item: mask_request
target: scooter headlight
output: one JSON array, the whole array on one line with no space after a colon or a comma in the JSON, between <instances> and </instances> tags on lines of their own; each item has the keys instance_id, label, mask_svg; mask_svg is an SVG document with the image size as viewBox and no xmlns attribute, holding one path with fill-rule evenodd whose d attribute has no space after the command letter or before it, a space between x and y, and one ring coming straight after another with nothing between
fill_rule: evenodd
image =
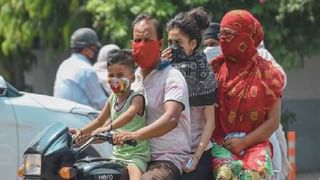
<instances>
[{"instance_id":1,"label":"scooter headlight","mask_svg":"<svg viewBox=\"0 0 320 180\"><path fill-rule=\"evenodd\" d=\"M39 154L25 154L24 157L24 163L23 161L24 166L23 167L24 171L24 175L40 175L41 173L41 155Z\"/></svg>"}]
</instances>

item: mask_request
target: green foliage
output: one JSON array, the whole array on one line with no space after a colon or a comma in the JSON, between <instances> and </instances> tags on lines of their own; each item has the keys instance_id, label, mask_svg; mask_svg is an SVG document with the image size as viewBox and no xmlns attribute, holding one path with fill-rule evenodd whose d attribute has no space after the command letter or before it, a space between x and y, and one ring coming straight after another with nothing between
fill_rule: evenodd
<instances>
[{"instance_id":1,"label":"green foliage","mask_svg":"<svg viewBox=\"0 0 320 180\"><path fill-rule=\"evenodd\" d=\"M163 1L149 0L140 1L128 0L110 0L106 1L98 0L90 0L87 4L86 9L90 12L95 16L94 27L102 32L102 38L104 42L111 42L116 43L124 47L130 47L129 43L131 39L131 22L134 20L135 16L141 13L147 13L152 15L156 17L162 21L166 21L168 17L172 16L176 12L177 8L175 5L170 2Z\"/></svg>"},{"instance_id":2,"label":"green foliage","mask_svg":"<svg viewBox=\"0 0 320 180\"><path fill-rule=\"evenodd\" d=\"M224 14L228 11L234 9L246 9L252 12L261 22L265 31L265 43L267 47L281 64L288 69L294 68L299 66L303 63L302 59L307 56L314 55L319 52L319 39L320 35L318 35L320 30L319 15L318 11L320 4L313 0L285 0L273 1L269 0L251 1L239 0L235 1L217 0L189 0L183 1L173 0L169 1L145 0L136 1L130 0L126 1L122 0L111 0L107 1L99 0L90 0L87 4L87 10L91 12L96 17L94 26L101 31L105 42L113 42L125 47L129 47L129 41L131 38L131 23L135 16L142 12L146 12L154 16L159 19L164 23L168 21L173 15L181 11L185 11L198 6L203 6L210 13L213 21L219 22Z\"/></svg>"},{"instance_id":3,"label":"green foliage","mask_svg":"<svg viewBox=\"0 0 320 180\"><path fill-rule=\"evenodd\" d=\"M319 39L320 27L320 15L319 13L320 3L313 0L281 0L279 8L279 13L276 18L280 32L279 33L280 38L278 42L272 42L274 46L280 44L275 49L282 45L282 55L285 55L283 51L291 52L292 59L295 60L296 65L301 65L302 61L297 61L297 59L300 60L305 56L318 54L320 45ZM285 66L290 61L282 61Z\"/></svg>"},{"instance_id":4,"label":"green foliage","mask_svg":"<svg viewBox=\"0 0 320 180\"><path fill-rule=\"evenodd\" d=\"M4 70L4 75L16 85L19 87L24 88L24 84L16 84L14 80L23 78L23 71L24 71L29 69L36 61L35 55L33 54L32 49L39 48L46 50L49 52L53 49L66 47L69 42L67 39L69 39L70 34L76 27L90 24L90 14L86 13L82 7L84 3L78 0L69 0L71 1L59 0L54 1L46 0L0 0L0 50L1 64ZM22 71L19 75L21 77L14 77L18 74L14 71ZM21 83L25 83L22 79Z\"/></svg>"},{"instance_id":5,"label":"green foliage","mask_svg":"<svg viewBox=\"0 0 320 180\"><path fill-rule=\"evenodd\" d=\"M5 57L11 54L15 54L18 48L26 49L30 49L36 46L45 48L62 47L66 45L63 40L67 38L60 35L69 35L76 25L77 26L90 23L90 19L86 18L82 12L79 2L77 0L69 1L55 1L33 0L2 0L0 3L1 8L0 11L0 37L2 38L1 47L1 51ZM70 6L74 9L69 9ZM67 32L63 34L63 31Z\"/></svg>"},{"instance_id":6,"label":"green foliage","mask_svg":"<svg viewBox=\"0 0 320 180\"><path fill-rule=\"evenodd\" d=\"M69 44L70 35L76 27L85 26L93 26L97 31L103 43L114 43L118 44L122 47L130 47L131 31L131 23L137 14L144 12L149 13L165 23L178 12L185 11L198 6L202 6L211 14L213 21L220 21L224 13L233 9L246 9L252 12L261 22L265 31L265 43L267 47L281 64L286 68L292 68L301 65L303 57L313 55L319 53L320 21L319 15L320 3L315 0L243 0L229 1L231 0L184 0L186 1L172 0L163 1L157 0L72 0L67 1L63 0L0 0L0 49L1 65L7 70L6 74L10 75L12 64L21 66L21 70L27 70L35 61L32 49L40 48L52 53L52 49L63 48L67 48Z\"/></svg>"}]
</instances>

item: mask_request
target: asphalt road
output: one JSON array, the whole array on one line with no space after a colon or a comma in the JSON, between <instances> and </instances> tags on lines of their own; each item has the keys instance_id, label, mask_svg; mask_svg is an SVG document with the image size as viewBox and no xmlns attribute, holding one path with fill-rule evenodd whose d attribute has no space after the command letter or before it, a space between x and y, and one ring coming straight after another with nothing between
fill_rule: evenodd
<instances>
[{"instance_id":1,"label":"asphalt road","mask_svg":"<svg viewBox=\"0 0 320 180\"><path fill-rule=\"evenodd\" d=\"M314 172L310 173L298 173L297 176L297 180L320 180L320 172Z\"/></svg>"}]
</instances>

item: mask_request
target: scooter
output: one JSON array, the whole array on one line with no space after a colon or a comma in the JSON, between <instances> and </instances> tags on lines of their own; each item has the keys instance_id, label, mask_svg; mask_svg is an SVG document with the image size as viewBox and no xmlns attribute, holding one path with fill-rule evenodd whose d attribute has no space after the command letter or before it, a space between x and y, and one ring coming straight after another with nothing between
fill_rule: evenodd
<instances>
[{"instance_id":1,"label":"scooter","mask_svg":"<svg viewBox=\"0 0 320 180\"><path fill-rule=\"evenodd\" d=\"M84 143L75 142L71 135L67 126L61 123L55 123L45 129L34 138L24 153L23 165L18 169L18 175L25 180L57 180L61 179L78 180L121 180L125 178L124 174L127 170L126 166L121 162L99 157L90 157L80 158L79 154L94 142L98 141L107 142L113 145L113 133L111 132L100 133L94 136L89 137ZM128 140L123 143L134 146L138 143L134 140Z\"/></svg>"}]
</instances>

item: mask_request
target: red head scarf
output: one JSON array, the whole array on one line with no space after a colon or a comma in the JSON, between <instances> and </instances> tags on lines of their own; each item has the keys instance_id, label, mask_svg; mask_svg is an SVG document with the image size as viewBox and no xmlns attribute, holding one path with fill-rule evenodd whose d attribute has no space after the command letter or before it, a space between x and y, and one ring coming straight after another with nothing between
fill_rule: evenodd
<instances>
[{"instance_id":1,"label":"red head scarf","mask_svg":"<svg viewBox=\"0 0 320 180\"><path fill-rule=\"evenodd\" d=\"M255 47L259 47L258 46L261 42L262 41L264 36L264 32L260 22L249 12L245 10L232 10L234 11L230 11L226 14L221 22L220 26L228 27L229 28L239 32L245 32L249 33L252 38L254 42Z\"/></svg>"},{"instance_id":2,"label":"red head scarf","mask_svg":"<svg viewBox=\"0 0 320 180\"><path fill-rule=\"evenodd\" d=\"M219 83L218 95L219 103L219 107L217 108L216 129L213 136L217 141L221 140L228 132L251 132L259 126L266 120L266 116L269 110L275 102L282 94L283 78L282 74L267 61L258 56L256 48L263 38L263 30L261 25L255 17L247 11L243 10L234 10L225 14L220 24L221 30L226 29L230 32L225 34L221 31L220 41L223 54L211 62Z\"/></svg>"}]
</instances>

